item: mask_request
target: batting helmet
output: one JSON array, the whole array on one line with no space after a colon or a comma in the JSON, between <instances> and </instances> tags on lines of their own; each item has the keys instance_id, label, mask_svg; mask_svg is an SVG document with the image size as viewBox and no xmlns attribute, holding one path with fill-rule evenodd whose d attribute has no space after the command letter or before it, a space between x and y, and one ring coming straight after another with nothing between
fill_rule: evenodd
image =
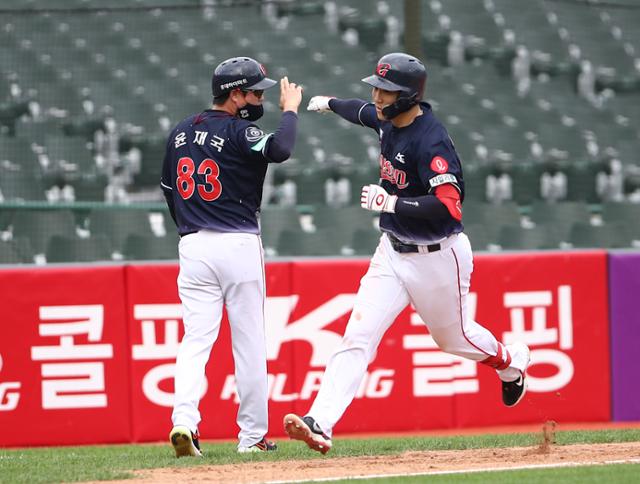
<instances>
[{"instance_id":1,"label":"batting helmet","mask_svg":"<svg viewBox=\"0 0 640 484\"><path fill-rule=\"evenodd\" d=\"M422 98L427 77L427 73L423 63L418 59L405 53L390 53L380 58L373 74L361 80L374 87L389 91L396 91L400 93L397 100L391 105L384 108L382 112L387 119L391 119L399 114L408 110L419 102Z\"/></svg>"},{"instance_id":2,"label":"batting helmet","mask_svg":"<svg viewBox=\"0 0 640 484\"><path fill-rule=\"evenodd\" d=\"M230 92L234 89L239 88L243 90L263 90L274 86L276 81L266 77L266 71L264 67L254 59L247 57L235 57L226 60L219 64L214 71L212 79L212 93L215 98Z\"/></svg>"}]
</instances>

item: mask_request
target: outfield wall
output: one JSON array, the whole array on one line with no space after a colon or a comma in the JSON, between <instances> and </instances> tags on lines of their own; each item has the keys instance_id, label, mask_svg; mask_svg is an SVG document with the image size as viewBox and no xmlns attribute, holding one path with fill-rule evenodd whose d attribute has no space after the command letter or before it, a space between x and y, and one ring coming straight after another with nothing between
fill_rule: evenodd
<instances>
[{"instance_id":1,"label":"outfield wall","mask_svg":"<svg viewBox=\"0 0 640 484\"><path fill-rule=\"evenodd\" d=\"M352 405L334 431L338 433L412 431L532 423L553 419L560 422L626 420L640 420L637 387L640 364L635 356L640 346L639 316L634 304L640 289L640 254L608 254L601 251L476 255L468 312L504 342L524 341L533 349L527 398L513 410L503 407L500 397L500 385L492 369L440 352L417 315L409 306L386 334ZM0 286L4 301L0 345L0 426L20 430L0 434L0 446L76 444L165 440L170 429L174 363L182 330L180 306L175 283L178 271L177 264L126 264L105 266L65 266L0 270ZM325 364L340 340L368 260L312 259L268 263L266 304L271 436L283 435L281 420L287 412L305 413L318 388ZM200 407L204 418L200 428L203 438L234 438L238 431L234 421L237 408L228 325L224 323L207 370L208 381Z\"/></svg>"}]
</instances>

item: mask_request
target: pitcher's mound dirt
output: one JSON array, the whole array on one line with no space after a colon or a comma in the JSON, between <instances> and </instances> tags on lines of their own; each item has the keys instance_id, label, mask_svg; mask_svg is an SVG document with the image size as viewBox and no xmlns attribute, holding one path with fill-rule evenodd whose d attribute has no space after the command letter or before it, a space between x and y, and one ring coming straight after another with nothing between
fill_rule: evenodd
<instances>
[{"instance_id":1,"label":"pitcher's mound dirt","mask_svg":"<svg viewBox=\"0 0 640 484\"><path fill-rule=\"evenodd\" d=\"M297 461L259 462L214 466L202 466L190 468L170 468L136 471L136 478L122 482L174 483L178 482L243 483L348 477L367 475L389 475L485 469L503 469L532 465L605 463L613 461L631 461L636 462L640 460L640 442L559 446L553 445L553 427L545 431L541 445L536 447L408 452L399 455L338 458L327 458Z\"/></svg>"}]
</instances>

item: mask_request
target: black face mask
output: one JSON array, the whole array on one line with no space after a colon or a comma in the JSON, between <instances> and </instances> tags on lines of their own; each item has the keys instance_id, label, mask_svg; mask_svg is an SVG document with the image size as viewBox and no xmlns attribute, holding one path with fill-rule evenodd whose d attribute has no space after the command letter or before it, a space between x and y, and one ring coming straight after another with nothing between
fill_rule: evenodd
<instances>
[{"instance_id":1,"label":"black face mask","mask_svg":"<svg viewBox=\"0 0 640 484\"><path fill-rule=\"evenodd\" d=\"M248 103L243 107L239 109L238 114L240 117L249 121L255 121L261 118L264 113L264 109L262 105L255 105Z\"/></svg>"}]
</instances>

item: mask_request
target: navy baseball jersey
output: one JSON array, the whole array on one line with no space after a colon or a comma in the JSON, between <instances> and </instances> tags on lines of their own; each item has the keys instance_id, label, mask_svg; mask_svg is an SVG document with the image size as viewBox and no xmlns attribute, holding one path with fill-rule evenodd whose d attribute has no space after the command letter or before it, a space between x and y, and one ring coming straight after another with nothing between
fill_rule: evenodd
<instances>
[{"instance_id":1,"label":"navy baseball jersey","mask_svg":"<svg viewBox=\"0 0 640 484\"><path fill-rule=\"evenodd\" d=\"M180 122L169 135L163 167L161 184L180 235L204 229L223 232L259 233L259 213L262 195L262 189L268 163L275 160L269 159L267 147L273 135L265 133L252 123L219 110L207 110L197 115L193 115ZM293 112L283 113L283 121L288 116L292 118L294 125L297 117Z\"/></svg>"},{"instance_id":2,"label":"navy baseball jersey","mask_svg":"<svg viewBox=\"0 0 640 484\"><path fill-rule=\"evenodd\" d=\"M464 200L464 184L461 163L450 137L444 127L435 117L428 102L421 102L422 115L416 117L410 125L400 128L394 127L390 121L382 121L377 118L374 104L361 101L354 118L349 115L350 120L356 121L377 131L381 144L380 167L380 184L389 194L404 198L418 197L433 193L438 186L448 184L455 186L460 193L460 199ZM380 227L383 231L391 233L403 242L417 244L428 244L440 241L453 234L463 231L463 224L452 217L435 221L404 216L393 213L382 213L380 217Z\"/></svg>"}]
</instances>

